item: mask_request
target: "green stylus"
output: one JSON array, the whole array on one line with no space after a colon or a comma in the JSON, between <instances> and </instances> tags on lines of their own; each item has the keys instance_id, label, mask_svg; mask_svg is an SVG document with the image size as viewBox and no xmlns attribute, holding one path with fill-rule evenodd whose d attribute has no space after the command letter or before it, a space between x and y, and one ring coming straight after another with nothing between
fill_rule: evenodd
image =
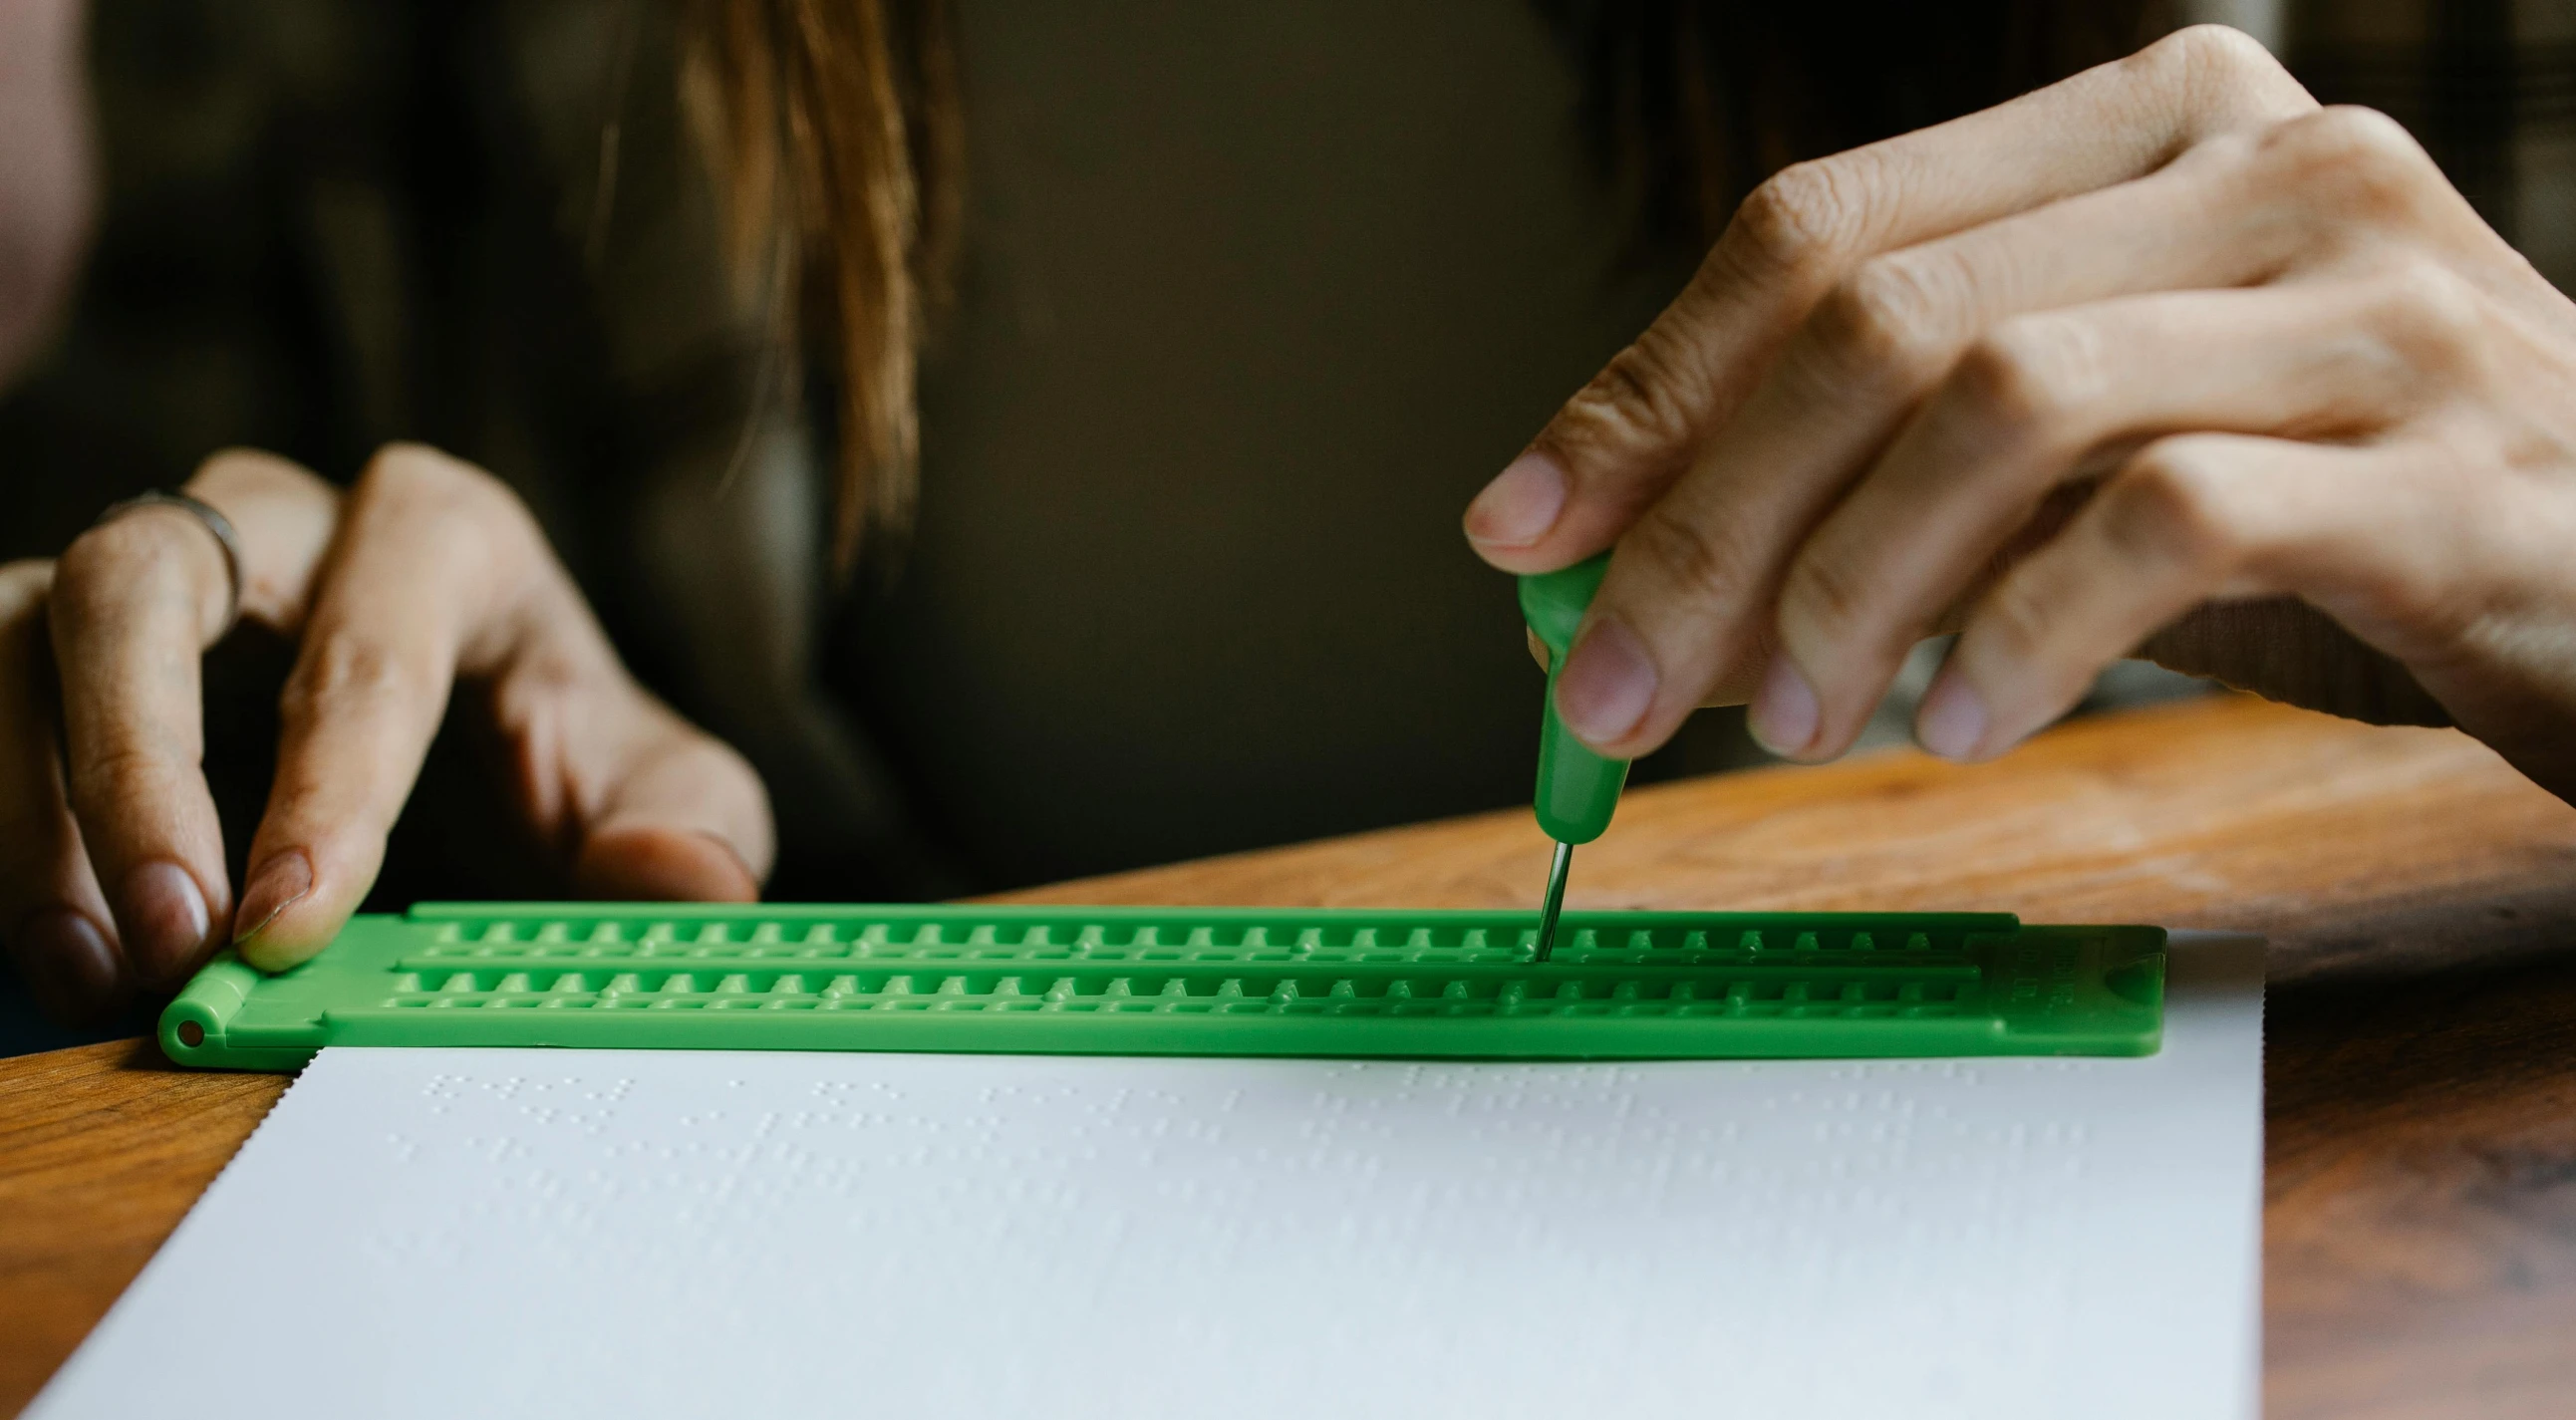
<instances>
[{"instance_id":1,"label":"green stylus","mask_svg":"<svg viewBox=\"0 0 2576 1420\"><path fill-rule=\"evenodd\" d=\"M1599 587L1609 561L1607 552L1559 571L1520 577L1518 595L1526 624L1550 652L1534 798L1537 821L1556 843L1536 940L1536 961L1549 960L1575 845L1599 838L1609 825L1629 769L1629 761L1608 759L1592 751L1566 729L1556 712L1556 683L1576 630Z\"/></svg>"}]
</instances>

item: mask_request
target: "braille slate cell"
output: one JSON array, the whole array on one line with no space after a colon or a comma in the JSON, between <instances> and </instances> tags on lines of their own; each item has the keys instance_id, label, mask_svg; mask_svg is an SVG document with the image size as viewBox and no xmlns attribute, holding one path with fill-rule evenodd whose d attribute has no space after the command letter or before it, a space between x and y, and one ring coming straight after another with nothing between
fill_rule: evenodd
<instances>
[{"instance_id":1,"label":"braille slate cell","mask_svg":"<svg viewBox=\"0 0 2576 1420\"><path fill-rule=\"evenodd\" d=\"M174 1062L218 1068L295 1069L325 1045L578 1047L1562 1059L2142 1055L2156 1051L2162 1028L2165 933L2154 927L2025 926L2008 914L1568 913L1551 962L1534 963L1534 916L1509 912L1243 908L422 904L403 916L361 915L314 961L271 977L225 953L207 966L165 1011L159 1035Z\"/></svg>"}]
</instances>

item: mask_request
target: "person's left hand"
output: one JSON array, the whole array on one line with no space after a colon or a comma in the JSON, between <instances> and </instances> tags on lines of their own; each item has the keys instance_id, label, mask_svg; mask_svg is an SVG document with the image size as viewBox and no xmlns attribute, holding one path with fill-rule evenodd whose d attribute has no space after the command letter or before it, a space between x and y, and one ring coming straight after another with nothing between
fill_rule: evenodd
<instances>
[{"instance_id":1,"label":"person's left hand","mask_svg":"<svg viewBox=\"0 0 2576 1420\"><path fill-rule=\"evenodd\" d=\"M100 1016L136 992L173 989L225 942L255 966L278 971L322 951L368 894L430 745L461 686L502 750L502 776L529 835L558 854L566 886L596 898L753 900L773 856L773 823L763 783L739 754L680 717L632 679L527 508L492 475L429 448L396 444L383 449L346 493L277 456L235 450L210 458L184 490L233 525L240 551L239 615L295 642L298 660L280 695L282 730L275 779L236 890L204 772L200 654L223 631L232 588L220 542L196 516L167 506L127 510L84 533L55 561L0 565L0 938L48 1012L69 1021Z\"/></svg>"},{"instance_id":2,"label":"person's left hand","mask_svg":"<svg viewBox=\"0 0 2576 1420\"><path fill-rule=\"evenodd\" d=\"M2252 40L2204 26L1993 110L1785 171L1749 198L1687 291L1470 506L1466 532L1486 560L1510 572L1549 571L1616 544L1609 572L1558 678L1557 709L1586 743L1624 759L1657 747L1696 705L1751 700L1755 735L1790 759L1828 759L1853 742L1911 645L1948 623L1963 630L1915 725L1926 748L1965 760L1994 755L2070 708L2104 665L2205 603L2241 603L2221 625L2251 688L2315 704L2309 665L2261 656L2262 642L2313 648L2319 611L2395 663L2453 719L2564 797L2576 789L2576 308L2487 226L2395 122L2364 110L2321 108Z\"/></svg>"}]
</instances>

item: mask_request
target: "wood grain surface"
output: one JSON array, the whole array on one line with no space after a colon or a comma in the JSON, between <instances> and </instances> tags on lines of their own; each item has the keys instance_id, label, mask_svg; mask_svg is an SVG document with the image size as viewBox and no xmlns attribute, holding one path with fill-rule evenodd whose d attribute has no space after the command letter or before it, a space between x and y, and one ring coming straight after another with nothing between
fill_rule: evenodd
<instances>
[{"instance_id":1,"label":"wood grain surface","mask_svg":"<svg viewBox=\"0 0 2576 1420\"><path fill-rule=\"evenodd\" d=\"M133 1040L0 1060L0 1412L15 1414L80 1342L282 1093L287 1077L181 1071L169 1065L152 1042Z\"/></svg>"},{"instance_id":2,"label":"wood grain surface","mask_svg":"<svg viewBox=\"0 0 2576 1420\"><path fill-rule=\"evenodd\" d=\"M1570 903L1580 907L2007 909L2044 921L2120 920L2261 931L2272 939L2266 1063L2265 1398L2272 1417L2576 1416L2576 813L2452 731L2370 729L2241 699L2217 699L2080 721L1993 765L1959 769L1904 752L1818 769L1781 769L1656 787L1631 794L1610 837L1578 852ZM178 1074L136 1044L0 1061L0 1413L20 1406L76 1343L277 1096L276 1079ZM1015 901L1420 906L1532 906L1549 849L1523 810L1100 878L1010 895Z\"/></svg>"}]
</instances>

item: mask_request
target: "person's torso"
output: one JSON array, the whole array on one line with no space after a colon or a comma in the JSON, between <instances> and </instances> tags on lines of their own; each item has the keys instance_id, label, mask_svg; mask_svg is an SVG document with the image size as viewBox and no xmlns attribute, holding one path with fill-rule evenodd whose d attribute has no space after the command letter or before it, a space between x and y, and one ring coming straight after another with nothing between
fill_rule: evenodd
<instances>
[{"instance_id":1,"label":"person's torso","mask_svg":"<svg viewBox=\"0 0 2576 1420\"><path fill-rule=\"evenodd\" d=\"M971 176L963 290L927 371L920 522L892 594L873 607L833 668L905 775L922 812L987 884L1040 880L1527 801L1541 681L1523 645L1510 580L1475 560L1458 531L1463 504L1671 296L1686 266L1622 271L1623 209L1580 142L1575 71L1531 6L1493 0L1391 6L1353 1L1289 6L969 4L962 15Z\"/></svg>"}]
</instances>

